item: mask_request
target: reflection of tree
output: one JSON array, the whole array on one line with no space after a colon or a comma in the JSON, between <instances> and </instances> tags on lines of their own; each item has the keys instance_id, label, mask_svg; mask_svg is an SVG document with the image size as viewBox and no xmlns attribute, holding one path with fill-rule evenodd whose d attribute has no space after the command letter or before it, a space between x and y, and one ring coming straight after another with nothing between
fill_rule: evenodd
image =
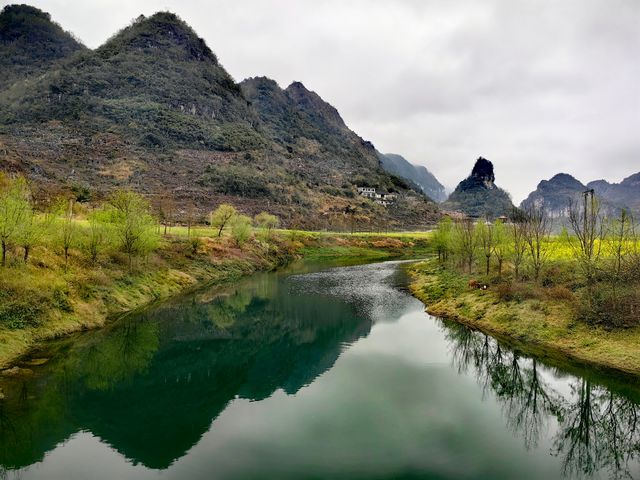
<instances>
[{"instance_id":1,"label":"reflection of tree","mask_svg":"<svg viewBox=\"0 0 640 480\"><path fill-rule=\"evenodd\" d=\"M511 414L508 418L512 418L511 424L515 432L519 429L524 433L525 445L529 448L537 446L540 435L542 423L547 416L551 415L558 417L561 413L560 399L557 394L548 388L542 381L539 374L537 362L534 358L531 368L525 370L525 386L518 409Z\"/></svg>"},{"instance_id":2,"label":"reflection of tree","mask_svg":"<svg viewBox=\"0 0 640 480\"><path fill-rule=\"evenodd\" d=\"M640 431L637 427L639 408L635 402L601 386L595 386L587 378L572 382L573 399L567 402L564 409L565 420L562 424L554 445L555 453L564 456L563 465L565 472L570 475L590 474L604 469L616 478L631 478L630 465L637 459L640 452Z\"/></svg>"},{"instance_id":3,"label":"reflection of tree","mask_svg":"<svg viewBox=\"0 0 640 480\"><path fill-rule=\"evenodd\" d=\"M107 335L102 335L84 350L81 355L74 357L74 364L65 366L61 371L65 374L71 370L74 377L83 379L85 384L89 389L98 390L108 390L112 385L131 379L136 373L143 373L148 366L159 344L157 326L154 322L146 321L138 321L133 319L121 322Z\"/></svg>"},{"instance_id":4,"label":"reflection of tree","mask_svg":"<svg viewBox=\"0 0 640 480\"><path fill-rule=\"evenodd\" d=\"M589 379L575 379L571 384L571 392L563 396L543 381L538 360L521 358L518 352L511 351L489 337L459 324L444 322L445 334L449 341L454 364L459 372L473 373L485 392L491 392L502 405L508 426L513 431L522 435L526 448L535 448L549 420L554 419L559 425L553 439L553 453L561 457L565 476L590 475L602 470L615 478L631 477L630 465L637 461L640 451L639 407L637 403L625 396L603 386L595 386Z\"/></svg>"}]
</instances>

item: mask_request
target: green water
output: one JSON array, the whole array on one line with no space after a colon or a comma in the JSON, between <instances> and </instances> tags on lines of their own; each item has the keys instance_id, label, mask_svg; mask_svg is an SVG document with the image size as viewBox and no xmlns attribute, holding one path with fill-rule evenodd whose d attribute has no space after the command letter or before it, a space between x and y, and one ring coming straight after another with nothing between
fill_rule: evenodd
<instances>
[{"instance_id":1,"label":"green water","mask_svg":"<svg viewBox=\"0 0 640 480\"><path fill-rule=\"evenodd\" d=\"M640 475L640 388L635 380L528 357L482 334L425 315L423 305L403 290L406 281L401 262L391 262L297 274L261 274L228 288L200 292L123 319L104 329L51 343L34 357L49 359L42 367L23 364L32 374L1 380L5 398L0 404L0 478L41 479L379 479L457 478L480 479L633 478Z\"/></svg>"}]
</instances>

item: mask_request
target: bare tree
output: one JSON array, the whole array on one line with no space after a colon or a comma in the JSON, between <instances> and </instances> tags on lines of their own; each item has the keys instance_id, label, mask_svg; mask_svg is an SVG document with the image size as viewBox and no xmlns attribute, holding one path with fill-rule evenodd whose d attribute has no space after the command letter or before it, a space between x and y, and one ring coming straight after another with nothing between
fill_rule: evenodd
<instances>
[{"instance_id":1,"label":"bare tree","mask_svg":"<svg viewBox=\"0 0 640 480\"><path fill-rule=\"evenodd\" d=\"M476 224L475 233L482 252L485 259L485 274L489 276L490 270L490 261L495 249L495 243L493 225L487 221L480 221Z\"/></svg>"},{"instance_id":2,"label":"bare tree","mask_svg":"<svg viewBox=\"0 0 640 480\"><path fill-rule=\"evenodd\" d=\"M192 226L196 221L196 209L193 203L189 202L187 205L185 211L185 218L187 225L187 236L191 238L191 230Z\"/></svg>"},{"instance_id":3,"label":"bare tree","mask_svg":"<svg viewBox=\"0 0 640 480\"><path fill-rule=\"evenodd\" d=\"M534 273L534 277L536 281L538 280L542 269L548 258L550 247L549 241L551 230L551 220L546 214L543 207L531 206L525 213L524 238L529 252L530 258Z\"/></svg>"},{"instance_id":4,"label":"bare tree","mask_svg":"<svg viewBox=\"0 0 640 480\"><path fill-rule=\"evenodd\" d=\"M578 242L572 242L575 251L586 277L588 286L592 287L594 280L596 265L600 255L600 251L604 234L604 222L601 213L600 203L595 197L593 189L583 192L583 199L581 207L572 201L569 208L569 217L570 225Z\"/></svg>"},{"instance_id":5,"label":"bare tree","mask_svg":"<svg viewBox=\"0 0 640 480\"><path fill-rule=\"evenodd\" d=\"M511 258L514 270L514 277L517 282L520 277L520 272L528 247L526 239L526 229L527 225L525 219L519 218L510 223L509 230L511 242Z\"/></svg>"},{"instance_id":6,"label":"bare tree","mask_svg":"<svg viewBox=\"0 0 640 480\"><path fill-rule=\"evenodd\" d=\"M454 230L454 240L455 248L461 259L462 265L467 267L469 273L471 273L475 256L477 249L477 241L474 229L474 222L470 219L466 218L456 223Z\"/></svg>"},{"instance_id":7,"label":"bare tree","mask_svg":"<svg viewBox=\"0 0 640 480\"><path fill-rule=\"evenodd\" d=\"M494 249L494 255L497 261L498 267L498 274L501 278L505 259L508 257L509 249L506 226L504 224L501 220L497 220L494 224L493 229L493 237L495 246Z\"/></svg>"},{"instance_id":8,"label":"bare tree","mask_svg":"<svg viewBox=\"0 0 640 480\"><path fill-rule=\"evenodd\" d=\"M175 220L176 210L176 204L174 198L168 194L164 194L160 196L158 203L158 211L160 220L163 226L164 232L165 237L168 230L173 224Z\"/></svg>"},{"instance_id":9,"label":"bare tree","mask_svg":"<svg viewBox=\"0 0 640 480\"><path fill-rule=\"evenodd\" d=\"M638 265L635 261L634 250L638 246L634 234L635 229L633 219L626 210L622 210L620 217L611 221L608 233L605 237L604 242L606 246L608 260L605 264L604 273L611 286L610 293L610 299L609 318L613 319L618 325L626 320L630 322L635 316L634 301L624 302L625 290L636 282L638 277L637 270Z\"/></svg>"}]
</instances>

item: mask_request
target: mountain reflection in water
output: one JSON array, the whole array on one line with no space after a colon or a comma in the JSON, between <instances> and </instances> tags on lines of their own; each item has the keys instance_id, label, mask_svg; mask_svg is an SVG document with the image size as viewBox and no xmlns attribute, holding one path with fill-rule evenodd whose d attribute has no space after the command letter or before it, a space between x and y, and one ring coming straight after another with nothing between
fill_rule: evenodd
<instances>
[{"instance_id":1,"label":"mountain reflection in water","mask_svg":"<svg viewBox=\"0 0 640 480\"><path fill-rule=\"evenodd\" d=\"M503 440L504 425L518 440L516 464L536 452L548 453L531 459L531 468L505 464L503 471L490 464L484 467L495 478L507 478L518 468L531 469L523 478L538 478L556 470L567 477L602 476L626 478L638 475L640 390L635 379L610 377L594 371L525 356L486 335L452 322L437 320L423 313L423 305L401 289L405 281L399 261L380 264L340 268L300 275L262 274L225 289L217 288L184 297L122 319L107 328L50 343L37 357L51 358L43 367L24 365L34 373L2 380L6 398L0 402L0 463L7 474L27 478L51 478L49 454L76 446L79 432L87 432L128 460L132 468L141 466L178 478L172 469L183 463L196 465L195 452L224 434L215 419L243 399L291 409L290 400L304 402L303 389L323 400L301 418L291 412L291 424L282 424L262 440L256 426L253 439L240 446L256 457L257 467L235 464L223 471L223 449L214 450L197 465L204 472L218 464L220 478L258 478L299 478L300 469L315 478L364 478L369 471L356 459L370 455L372 446L405 453L431 441L447 446L440 435L426 412L408 438L362 433L377 425L400 425L421 409L429 413L432 392L469 391L474 382L477 395L466 395L463 404L450 404L452 419L495 406L502 412L503 425L492 425L496 432L477 432ZM342 396L361 405L384 405L383 415L363 418L352 438L343 439L354 449L346 456L320 451L321 432L303 433L297 465L270 438L286 437L313 420L309 415L328 415L327 429L337 428L346 409ZM484 445L454 445L436 457L421 456L425 464L390 456L379 478L455 478L467 451L483 453ZM475 426L453 425L464 440ZM72 455L74 462L92 462L79 451ZM404 371L431 384L404 380ZM258 403L244 414L259 415ZM126 475L145 477L138 468ZM443 456L451 459L451 464L437 464ZM467 471L469 479L486 477ZM355 411L348 421L361 421ZM363 366L386 365L364 371ZM419 345L415 354L407 345ZM536 462L549 463L537 470Z\"/></svg>"}]
</instances>

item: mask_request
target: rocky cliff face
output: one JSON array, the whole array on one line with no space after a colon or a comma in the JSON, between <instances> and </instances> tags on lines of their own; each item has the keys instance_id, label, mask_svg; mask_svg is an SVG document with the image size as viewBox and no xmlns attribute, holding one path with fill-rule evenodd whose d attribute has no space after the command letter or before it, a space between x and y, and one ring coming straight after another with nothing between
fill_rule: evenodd
<instances>
[{"instance_id":1,"label":"rocky cliff face","mask_svg":"<svg viewBox=\"0 0 640 480\"><path fill-rule=\"evenodd\" d=\"M488 160L480 156L474 165L470 176L461 182L443 205L443 209L459 211L469 216L495 218L501 216L509 216L512 212L514 207L508 193L495 185L495 177L493 164Z\"/></svg>"}]
</instances>

